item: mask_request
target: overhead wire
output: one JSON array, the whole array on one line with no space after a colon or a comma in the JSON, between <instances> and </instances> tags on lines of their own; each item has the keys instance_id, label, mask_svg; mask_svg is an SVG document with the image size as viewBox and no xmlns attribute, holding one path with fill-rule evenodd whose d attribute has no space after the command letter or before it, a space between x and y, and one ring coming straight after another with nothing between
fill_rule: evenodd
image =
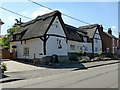
<instances>
[{"instance_id":1,"label":"overhead wire","mask_svg":"<svg viewBox=\"0 0 120 90\"><path fill-rule=\"evenodd\" d=\"M15 12L6 8L2 7L0 7L0 8L9 12L17 15L28 19L32 19L28 17Z\"/></svg>"},{"instance_id":2,"label":"overhead wire","mask_svg":"<svg viewBox=\"0 0 120 90\"><path fill-rule=\"evenodd\" d=\"M78 19L66 14L63 13L61 14L69 18L73 19L82 23L88 24L92 24L85 21ZM52 11L55 9L52 9L46 6L36 2L31 0L28 0L28 1L40 6L48 9ZM103 28L104 30L108 30L109 29ZM117 32L118 33L117 31L113 31L113 32Z\"/></svg>"},{"instance_id":3,"label":"overhead wire","mask_svg":"<svg viewBox=\"0 0 120 90\"><path fill-rule=\"evenodd\" d=\"M32 19L31 18L20 14L6 8L2 7L0 7L0 8L9 12L17 15L28 19ZM63 15L74 20L81 22L82 23L89 24L91 24L87 22L73 17L69 15L62 13L62 15ZM48 9L52 11L55 9L52 9L44 5L43 5L31 0L27 0L35 4ZM108 30L109 29L103 28L104 30ZM118 33L120 32L114 31L112 31Z\"/></svg>"}]
</instances>

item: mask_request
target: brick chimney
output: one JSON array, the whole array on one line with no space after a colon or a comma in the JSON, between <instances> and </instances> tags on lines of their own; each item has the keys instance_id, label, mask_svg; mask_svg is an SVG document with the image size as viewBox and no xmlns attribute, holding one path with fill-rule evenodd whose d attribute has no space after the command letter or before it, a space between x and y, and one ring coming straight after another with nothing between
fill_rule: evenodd
<instances>
[{"instance_id":1,"label":"brick chimney","mask_svg":"<svg viewBox=\"0 0 120 90\"><path fill-rule=\"evenodd\" d=\"M100 25L100 29L103 33L103 27L104 26Z\"/></svg>"},{"instance_id":2,"label":"brick chimney","mask_svg":"<svg viewBox=\"0 0 120 90\"><path fill-rule=\"evenodd\" d=\"M112 35L112 31L111 28L108 28L108 33Z\"/></svg>"}]
</instances>

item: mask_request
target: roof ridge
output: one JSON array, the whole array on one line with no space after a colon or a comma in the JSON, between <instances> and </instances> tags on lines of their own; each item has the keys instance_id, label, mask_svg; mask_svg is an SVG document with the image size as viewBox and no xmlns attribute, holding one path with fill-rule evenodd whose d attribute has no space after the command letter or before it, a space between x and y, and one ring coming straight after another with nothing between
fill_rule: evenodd
<instances>
[{"instance_id":1,"label":"roof ridge","mask_svg":"<svg viewBox=\"0 0 120 90\"><path fill-rule=\"evenodd\" d=\"M86 29L91 28L93 28L99 25L100 24L89 24L91 25L80 26L79 28L85 29L84 28Z\"/></svg>"},{"instance_id":2,"label":"roof ridge","mask_svg":"<svg viewBox=\"0 0 120 90\"><path fill-rule=\"evenodd\" d=\"M62 13L58 10L54 10L54 11L41 15L39 15L34 19L38 19L39 17L48 16L46 15L50 16L48 15L52 16L57 13Z\"/></svg>"},{"instance_id":3,"label":"roof ridge","mask_svg":"<svg viewBox=\"0 0 120 90\"><path fill-rule=\"evenodd\" d=\"M25 26L35 23L36 21L38 21L38 20L43 20L56 14L56 13L62 13L59 10L56 10L42 15L44 15L38 16L35 19L33 19L27 22L26 22L21 25L22 27L25 27ZM45 18L44 16L46 16ZM42 18L41 18L42 17ZM43 18L44 17L44 18Z\"/></svg>"}]
</instances>

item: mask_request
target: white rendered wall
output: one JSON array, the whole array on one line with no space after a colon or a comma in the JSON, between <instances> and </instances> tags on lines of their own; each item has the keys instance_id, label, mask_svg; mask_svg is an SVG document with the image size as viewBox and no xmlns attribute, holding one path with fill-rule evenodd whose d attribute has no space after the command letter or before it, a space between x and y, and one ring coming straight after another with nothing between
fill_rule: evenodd
<instances>
[{"instance_id":1,"label":"white rendered wall","mask_svg":"<svg viewBox=\"0 0 120 90\"><path fill-rule=\"evenodd\" d=\"M12 46L15 45L18 47L16 49L17 53L17 58L25 59L23 58L29 59L33 59L34 58L34 54L35 54L35 58L42 58L40 57L44 56L39 54L43 53L43 44L41 40L42 39L37 38L35 39L27 40L25 45L25 41L22 41L22 45L20 41L18 42L11 42L10 45L10 50L12 50ZM25 56L24 53L24 48L27 47L29 48L29 56Z\"/></svg>"},{"instance_id":2,"label":"white rendered wall","mask_svg":"<svg viewBox=\"0 0 120 90\"><path fill-rule=\"evenodd\" d=\"M25 47L29 47L29 56L25 57L25 56L22 57L26 58L33 59L35 54L35 58L42 58L43 55L40 55L42 53L43 54L43 42L40 38L36 38L36 39L27 40L25 45L25 43L23 43L23 50Z\"/></svg>"},{"instance_id":3,"label":"white rendered wall","mask_svg":"<svg viewBox=\"0 0 120 90\"><path fill-rule=\"evenodd\" d=\"M62 36L64 36L62 37L52 36L49 37L46 43L46 55L49 56L54 55L52 54L63 55L67 55L67 44L65 38L62 38L65 37L66 37L66 36L62 27L58 18L59 17L56 17L51 26L47 33L48 34L57 35ZM60 50L58 47L57 39L61 40L61 44L62 48Z\"/></svg>"},{"instance_id":4,"label":"white rendered wall","mask_svg":"<svg viewBox=\"0 0 120 90\"><path fill-rule=\"evenodd\" d=\"M81 46L83 50L82 51L84 51L88 53L92 53L92 43L80 42L68 40L68 52L80 52L81 50L80 51ZM75 50L71 50L70 45L75 45ZM87 47L88 50L87 51L83 49L85 48L83 47Z\"/></svg>"},{"instance_id":5,"label":"white rendered wall","mask_svg":"<svg viewBox=\"0 0 120 90\"><path fill-rule=\"evenodd\" d=\"M47 33L48 34L53 34L62 36L66 37L66 36L62 27L58 18L59 17L56 17L51 26ZM57 28L56 26L57 24ZM57 23L56 24L56 22L57 22Z\"/></svg>"},{"instance_id":6,"label":"white rendered wall","mask_svg":"<svg viewBox=\"0 0 120 90\"><path fill-rule=\"evenodd\" d=\"M60 55L64 55L62 56L67 55L67 44L65 39L63 38L51 36L52 37L49 37L48 41L47 39L46 48L46 55L49 56L54 55L52 54ZM58 48L57 39L61 40L61 44L62 48L58 49L60 48Z\"/></svg>"},{"instance_id":7,"label":"white rendered wall","mask_svg":"<svg viewBox=\"0 0 120 90\"><path fill-rule=\"evenodd\" d=\"M98 53L102 52L102 41L99 33L97 29L94 37L94 38L94 53ZM97 43L96 42L95 38L98 38ZM97 48L97 52L95 49L95 48Z\"/></svg>"}]
</instances>

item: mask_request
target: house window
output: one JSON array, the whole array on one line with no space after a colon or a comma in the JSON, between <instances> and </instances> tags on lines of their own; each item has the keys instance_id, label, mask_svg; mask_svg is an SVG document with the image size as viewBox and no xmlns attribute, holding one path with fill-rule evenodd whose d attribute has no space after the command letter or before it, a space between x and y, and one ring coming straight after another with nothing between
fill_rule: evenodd
<instances>
[{"instance_id":1,"label":"house window","mask_svg":"<svg viewBox=\"0 0 120 90\"><path fill-rule=\"evenodd\" d=\"M58 28L58 25L56 23L55 27Z\"/></svg>"},{"instance_id":2,"label":"house window","mask_svg":"<svg viewBox=\"0 0 120 90\"><path fill-rule=\"evenodd\" d=\"M82 51L82 47L80 47L81 52Z\"/></svg>"},{"instance_id":3,"label":"house window","mask_svg":"<svg viewBox=\"0 0 120 90\"><path fill-rule=\"evenodd\" d=\"M75 45L70 45L70 49L72 50L75 50Z\"/></svg>"},{"instance_id":4,"label":"house window","mask_svg":"<svg viewBox=\"0 0 120 90\"><path fill-rule=\"evenodd\" d=\"M95 52L99 51L98 50L97 46L95 49Z\"/></svg>"},{"instance_id":5,"label":"house window","mask_svg":"<svg viewBox=\"0 0 120 90\"><path fill-rule=\"evenodd\" d=\"M58 21L55 22L58 23Z\"/></svg>"},{"instance_id":6,"label":"house window","mask_svg":"<svg viewBox=\"0 0 120 90\"><path fill-rule=\"evenodd\" d=\"M110 52L110 48L106 48L107 53Z\"/></svg>"},{"instance_id":7,"label":"house window","mask_svg":"<svg viewBox=\"0 0 120 90\"><path fill-rule=\"evenodd\" d=\"M29 56L29 47L25 47L24 50L24 54L25 56Z\"/></svg>"},{"instance_id":8,"label":"house window","mask_svg":"<svg viewBox=\"0 0 120 90\"><path fill-rule=\"evenodd\" d=\"M77 50L79 50L79 46L77 46Z\"/></svg>"},{"instance_id":9,"label":"house window","mask_svg":"<svg viewBox=\"0 0 120 90\"><path fill-rule=\"evenodd\" d=\"M85 51L88 51L88 47L85 47Z\"/></svg>"},{"instance_id":10,"label":"house window","mask_svg":"<svg viewBox=\"0 0 120 90\"><path fill-rule=\"evenodd\" d=\"M61 43L61 39L58 39L57 37L57 41L58 49L61 49L62 47Z\"/></svg>"}]
</instances>

